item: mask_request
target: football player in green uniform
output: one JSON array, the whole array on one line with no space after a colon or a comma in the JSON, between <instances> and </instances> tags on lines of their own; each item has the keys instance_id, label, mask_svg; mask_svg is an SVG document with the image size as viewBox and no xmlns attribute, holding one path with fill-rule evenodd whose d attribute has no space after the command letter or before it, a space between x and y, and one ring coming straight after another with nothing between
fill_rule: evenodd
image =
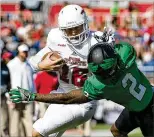
<instances>
[{"instance_id":1,"label":"football player in green uniform","mask_svg":"<svg viewBox=\"0 0 154 137\"><path fill-rule=\"evenodd\" d=\"M97 43L90 49L88 57L88 65L89 69L93 74L86 80L83 88L79 89L73 90L67 93L56 93L45 95L40 94L36 93L37 94L31 93L31 92L21 88L13 89L9 92L11 96L12 102L17 103L35 101L51 103L61 103L65 104L78 103L84 103L93 100L105 99L110 100L124 106L126 108L122 112L119 117L111 128L112 134L116 137L126 137L128 133L137 127L141 127L140 128L144 136L154 136L153 115L154 111L153 100L153 89L151 85L147 79L142 72L138 69L135 61L136 57L136 52L131 44L124 42L120 42L122 43L115 44L114 47L109 44L105 43Z\"/></svg>"}]
</instances>

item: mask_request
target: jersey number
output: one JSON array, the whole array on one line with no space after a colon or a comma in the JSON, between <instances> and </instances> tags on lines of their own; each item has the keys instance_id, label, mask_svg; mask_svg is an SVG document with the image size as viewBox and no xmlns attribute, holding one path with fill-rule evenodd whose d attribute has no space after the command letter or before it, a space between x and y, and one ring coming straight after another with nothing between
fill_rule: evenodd
<instances>
[{"instance_id":1,"label":"jersey number","mask_svg":"<svg viewBox=\"0 0 154 137\"><path fill-rule=\"evenodd\" d=\"M128 84L128 80L130 80L132 82L129 88L130 93L137 99L138 99L140 102L143 97L145 93L146 88L142 85L141 84L138 86L139 90L139 92L136 92L135 89L137 85L137 81L136 80L132 75L131 73L127 73L123 79L122 81L122 85L125 89L126 88Z\"/></svg>"}]
</instances>

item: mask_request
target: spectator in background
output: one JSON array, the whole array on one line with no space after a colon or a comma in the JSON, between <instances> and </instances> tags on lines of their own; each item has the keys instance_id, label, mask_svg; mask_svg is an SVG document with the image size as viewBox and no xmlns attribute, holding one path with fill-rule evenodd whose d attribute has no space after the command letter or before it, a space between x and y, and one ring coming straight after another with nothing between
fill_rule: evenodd
<instances>
[{"instance_id":1,"label":"spectator in background","mask_svg":"<svg viewBox=\"0 0 154 137\"><path fill-rule=\"evenodd\" d=\"M59 84L58 83L58 78L56 72L52 72L42 71L43 72L38 72L36 75L35 80L36 92L42 94L48 94L52 91L56 90L57 89ZM32 120L36 121L39 118L43 117L44 114L48 106L48 104L46 103L39 102L35 102L35 110L34 119Z\"/></svg>"},{"instance_id":2,"label":"spectator in background","mask_svg":"<svg viewBox=\"0 0 154 137\"><path fill-rule=\"evenodd\" d=\"M136 51L136 62L138 66L142 66L143 65L143 61L142 57L143 49L142 45L138 44L140 43L136 43L135 42L134 47Z\"/></svg>"},{"instance_id":3,"label":"spectator in background","mask_svg":"<svg viewBox=\"0 0 154 137\"><path fill-rule=\"evenodd\" d=\"M34 92L34 86L32 69L31 68L27 61L28 53L29 49L27 45L23 44L18 47L18 51L17 56L10 61L7 65L9 69L11 77L11 88L16 88L19 86L29 89L33 90ZM27 136L31 136L32 128L32 104L14 104L14 108L10 108L11 119L10 120L10 132L11 136L21 137L22 136L26 137Z\"/></svg>"},{"instance_id":4,"label":"spectator in background","mask_svg":"<svg viewBox=\"0 0 154 137\"><path fill-rule=\"evenodd\" d=\"M113 16L117 16L119 13L119 9L120 11L119 6L119 2L118 1L114 1L113 7L111 7L110 12L111 15Z\"/></svg>"},{"instance_id":5,"label":"spectator in background","mask_svg":"<svg viewBox=\"0 0 154 137\"><path fill-rule=\"evenodd\" d=\"M144 52L143 57L144 64L142 65L147 66L154 66L154 58L152 54L152 51L148 50L150 51Z\"/></svg>"},{"instance_id":6,"label":"spectator in background","mask_svg":"<svg viewBox=\"0 0 154 137\"><path fill-rule=\"evenodd\" d=\"M2 54L2 58L6 65L12 58L13 60L13 54L10 52L5 52Z\"/></svg>"},{"instance_id":7,"label":"spectator in background","mask_svg":"<svg viewBox=\"0 0 154 137\"><path fill-rule=\"evenodd\" d=\"M154 40L150 45L150 50L151 48L153 59L154 57Z\"/></svg>"},{"instance_id":8,"label":"spectator in background","mask_svg":"<svg viewBox=\"0 0 154 137\"><path fill-rule=\"evenodd\" d=\"M139 29L140 25L140 19L139 14L140 14L138 9L134 9L131 15L131 28L134 29Z\"/></svg>"},{"instance_id":9,"label":"spectator in background","mask_svg":"<svg viewBox=\"0 0 154 137\"><path fill-rule=\"evenodd\" d=\"M3 55L2 53L1 66L1 80L0 91L1 97L0 106L1 104L0 111L0 117L1 115L0 124L1 122L0 127L1 127L0 130L1 135L0 136L3 137L8 137L10 136L9 129L9 113L7 101L7 91L11 90L10 89L10 73L8 68L6 64L7 64L7 61L4 60L9 56L5 56L9 54L5 53Z\"/></svg>"},{"instance_id":10,"label":"spectator in background","mask_svg":"<svg viewBox=\"0 0 154 137\"><path fill-rule=\"evenodd\" d=\"M142 70L146 76L149 80L152 85L154 85L154 46L152 42L149 49L149 51L144 52L143 57L143 62L144 60L143 66L143 70Z\"/></svg>"},{"instance_id":11,"label":"spectator in background","mask_svg":"<svg viewBox=\"0 0 154 137\"><path fill-rule=\"evenodd\" d=\"M112 7L110 9L110 13L112 16L112 21L115 26L117 25L118 17L118 16L120 12L119 5L119 1L114 1L114 3Z\"/></svg>"},{"instance_id":12,"label":"spectator in background","mask_svg":"<svg viewBox=\"0 0 154 137\"><path fill-rule=\"evenodd\" d=\"M58 85L58 80L56 72L53 72L49 71L51 72L45 71L41 72L39 72L36 74L35 81L36 89L37 93L44 94L48 94L52 91L58 88L59 84Z\"/></svg>"}]
</instances>

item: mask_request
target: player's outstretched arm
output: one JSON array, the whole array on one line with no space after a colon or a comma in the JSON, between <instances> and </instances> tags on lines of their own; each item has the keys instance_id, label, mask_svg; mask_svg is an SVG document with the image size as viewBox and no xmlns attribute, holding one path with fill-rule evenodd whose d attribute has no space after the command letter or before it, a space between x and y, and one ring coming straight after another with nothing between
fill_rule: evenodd
<instances>
[{"instance_id":1,"label":"player's outstretched arm","mask_svg":"<svg viewBox=\"0 0 154 137\"><path fill-rule=\"evenodd\" d=\"M88 98L82 93L82 89L75 89L77 90L73 90L68 93L57 93L47 94L49 95L45 94L36 94L36 96L35 100L40 102L55 103L60 104L58 103L66 104L81 103L83 103L88 102Z\"/></svg>"},{"instance_id":2,"label":"player's outstretched arm","mask_svg":"<svg viewBox=\"0 0 154 137\"><path fill-rule=\"evenodd\" d=\"M64 104L74 104L78 103L78 104L87 102L89 101L87 97L83 94L82 89L79 89L73 90L68 93L57 93L47 94L43 94L33 93L25 89L18 87L18 89L11 89L9 93L10 95L10 99L11 99L13 103L28 103L32 101L36 101L49 103Z\"/></svg>"}]
</instances>

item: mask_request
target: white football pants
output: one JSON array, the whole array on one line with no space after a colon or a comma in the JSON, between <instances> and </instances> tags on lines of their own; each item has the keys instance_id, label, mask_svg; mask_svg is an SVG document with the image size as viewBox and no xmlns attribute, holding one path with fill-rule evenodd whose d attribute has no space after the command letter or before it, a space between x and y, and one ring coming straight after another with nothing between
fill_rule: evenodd
<instances>
[{"instance_id":1,"label":"white football pants","mask_svg":"<svg viewBox=\"0 0 154 137\"><path fill-rule=\"evenodd\" d=\"M56 137L60 137L67 129L73 128L85 122L90 119L94 115L97 101L92 101L87 103L81 104L71 104L67 105L61 104L52 104L50 105L45 113L44 117L39 119L33 124L33 128L38 132L45 137L46 137L51 134L59 132L61 132L56 135Z\"/></svg>"}]
</instances>

